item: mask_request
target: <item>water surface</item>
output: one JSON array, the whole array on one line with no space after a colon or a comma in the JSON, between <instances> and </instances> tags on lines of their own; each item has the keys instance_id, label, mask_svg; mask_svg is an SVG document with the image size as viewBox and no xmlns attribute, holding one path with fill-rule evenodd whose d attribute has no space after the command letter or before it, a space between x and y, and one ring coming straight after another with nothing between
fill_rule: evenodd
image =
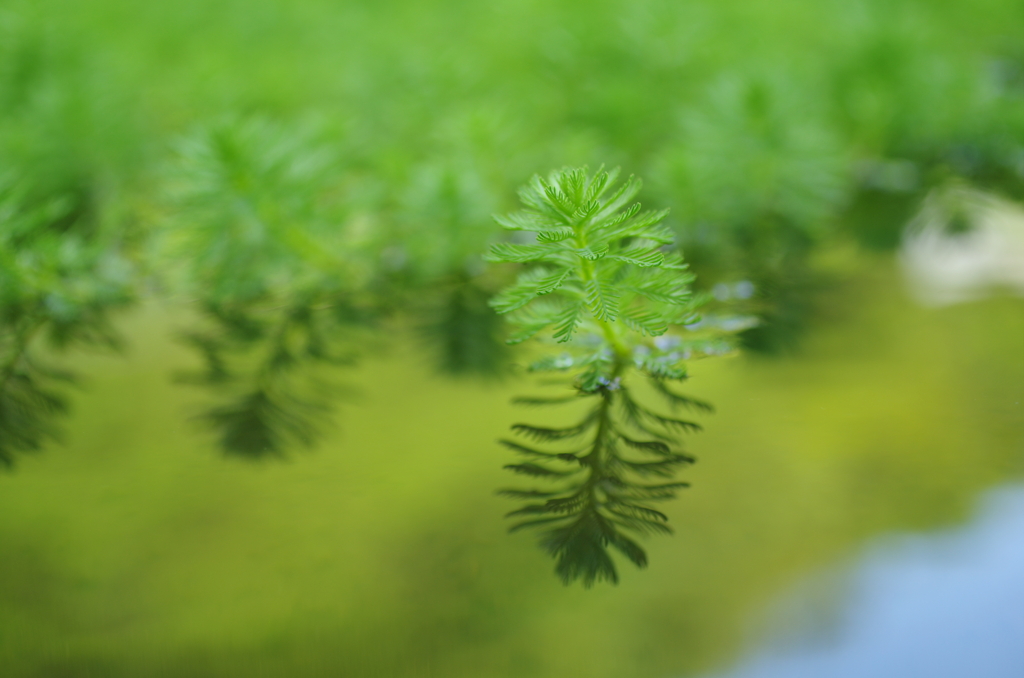
<instances>
[{"instance_id":1,"label":"water surface","mask_svg":"<svg viewBox=\"0 0 1024 678\"><path fill-rule=\"evenodd\" d=\"M720 678L838 678L926 676L933 678L957 678L974 675L990 678L1018 678L1024 671L1024 485L996 490L984 498L978 515L968 526L932 535L892 535L878 539L848 572L833 573L815 586L799 589L781 601L767 621L777 625L767 642L749 658L728 672L714 674Z\"/></svg>"},{"instance_id":2,"label":"water surface","mask_svg":"<svg viewBox=\"0 0 1024 678\"><path fill-rule=\"evenodd\" d=\"M719 413L702 419L707 431L687 440L699 463L684 475L694 486L666 508L678 534L647 541L651 566L641 573L624 563L619 587L564 588L529 534L506 536L501 515L511 507L493 491L511 481L500 468L511 459L495 442L513 421L550 416L509 406L510 396L539 390L521 379L492 385L448 380L431 373L424 358L396 346L342 377L361 391L353 402L342 404L336 428L318 448L282 462L255 464L220 457L210 436L187 419L201 404L201 394L172 382L170 374L193 359L168 337L182 316L175 310L146 307L125 322L133 348L125 358L83 357L75 366L90 377L67 430L67 443L23 460L15 474L0 476L0 662L4 676L466 676L672 677L705 675L732 667L749 645L751 624L802 579L855 557L880 534L928 532L966 523L985 490L1023 476L1021 403L1024 386L1024 315L1020 301L1004 298L928 311L905 300L895 268L883 259L869 264L836 298L799 356L771 360L742 357L694 364L689 393L716 403ZM927 642L928 627L906 629L907 648ZM859 596L896 596L897 590L881 585Z\"/></svg>"}]
</instances>

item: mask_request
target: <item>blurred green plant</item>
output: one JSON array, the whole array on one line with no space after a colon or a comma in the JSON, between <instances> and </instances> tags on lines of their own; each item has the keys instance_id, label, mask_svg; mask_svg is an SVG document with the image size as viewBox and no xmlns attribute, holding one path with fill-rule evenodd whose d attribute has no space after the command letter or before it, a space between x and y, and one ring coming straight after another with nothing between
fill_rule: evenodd
<instances>
[{"instance_id":1,"label":"blurred green plant","mask_svg":"<svg viewBox=\"0 0 1024 678\"><path fill-rule=\"evenodd\" d=\"M866 248L895 248L907 221L928 191L957 179L1012 197L1024 197L1024 108L1019 3L990 0L973 9L908 0L754 5L744 0L602 2L493 3L483 6L456 0L427 5L401 0L386 6L274 0L150 5L113 0L84 0L70 13L62 0L9 0L0 10L0 176L18 180L17 214L54 213L46 229L135 268L132 296L161 296L194 310L195 324L183 332L206 365L192 376L215 401L203 415L230 452L275 455L314 438L331 409L335 370L321 370L380 344L391 328L410 329L439 370L450 375L501 375L512 358L486 302L506 281L507 270L484 268L479 257L492 238L487 215L510 208L517 179L535 167L613 160L648 176L655 201L673 209L669 225L713 308L759 316L741 337L745 348L765 352L791 351L824 305L817 301L830 287L817 255L851 239ZM7 239L8 258L32 257L47 239ZM170 148L175 148L174 172L162 171Z\"/></svg>"},{"instance_id":2,"label":"blurred green plant","mask_svg":"<svg viewBox=\"0 0 1024 678\"><path fill-rule=\"evenodd\" d=\"M839 144L815 111L814 103L783 83L762 79L725 78L710 88L706 104L681 116L678 141L664 148L658 158L659 194L673 198L680 243L703 276L719 282L746 281L754 286L745 306L762 320L741 335L746 348L764 352L793 350L813 314L812 296L820 285L811 266L810 255L831 237L837 217L848 197L847 165Z\"/></svg>"},{"instance_id":3,"label":"blurred green plant","mask_svg":"<svg viewBox=\"0 0 1024 678\"><path fill-rule=\"evenodd\" d=\"M361 235L345 225L341 189L337 184L335 145L326 142L317 126L291 127L259 118L225 121L200 130L181 142L169 197L171 217L163 230L161 248L171 272L171 284L194 300L203 315L199 328L182 332L183 340L202 356L204 368L181 379L207 388L219 401L200 416L217 433L224 452L254 458L283 454L292 443L311 445L330 410L337 387L325 367L351 364L356 347L377 313L371 285L375 271L366 265Z\"/></svg>"},{"instance_id":4,"label":"blurred green plant","mask_svg":"<svg viewBox=\"0 0 1024 678\"><path fill-rule=\"evenodd\" d=\"M49 364L48 355L84 345L118 349L120 343L111 323L111 314L129 305L136 297L136 283L133 266L121 253L116 236L100 226L83 223L84 217L73 214L74 199L55 198L41 203L30 198L31 190L0 178L0 464L12 466L15 452L39 450L47 439L56 439L59 429L55 419L66 411L69 404L58 386L73 380L74 374Z\"/></svg>"},{"instance_id":5,"label":"blurred green plant","mask_svg":"<svg viewBox=\"0 0 1024 678\"><path fill-rule=\"evenodd\" d=\"M349 365L368 347L379 343L383 323L410 317L441 370L451 375L500 373L506 360L495 317L486 302L496 284L476 254L489 236L480 226L492 205L479 174L471 166L453 169L427 164L414 171L405 190L391 195L368 189L360 179L358 166L341 157L345 145L336 130L321 123L281 123L257 115L226 120L200 129L179 142L176 162L168 175L167 212L157 246L166 285L195 303L202 317L198 327L182 333L183 338L203 359L204 369L180 377L216 395L217 403L199 417L216 432L224 452L254 458L283 455L292 445L312 445L331 414L338 390L334 371L323 367Z\"/></svg>"},{"instance_id":6,"label":"blurred green plant","mask_svg":"<svg viewBox=\"0 0 1024 678\"><path fill-rule=\"evenodd\" d=\"M499 208L501 183L490 169L496 159L474 148L473 128L456 130L470 138L452 142L465 147L450 160L428 162L415 166L395 200L393 225L384 262L394 267L390 274L392 295L411 315L426 348L433 351L433 362L442 373L458 376L495 376L501 374L508 362L508 353L499 335L500 323L486 302L503 282L488 271L479 254L491 238L490 215Z\"/></svg>"},{"instance_id":7,"label":"blurred green plant","mask_svg":"<svg viewBox=\"0 0 1024 678\"><path fill-rule=\"evenodd\" d=\"M12 466L17 452L36 450L60 435L59 419L70 407L65 386L76 381L74 373L57 366L55 357L81 347L121 348L113 325L113 316L133 303L141 293L134 247L139 235L133 219L115 205L124 192L140 153L133 147L136 129L109 87L102 86L85 52L72 42L65 42L27 15L0 7L0 464Z\"/></svg>"},{"instance_id":8,"label":"blurred green plant","mask_svg":"<svg viewBox=\"0 0 1024 678\"><path fill-rule=\"evenodd\" d=\"M519 242L493 244L489 261L529 264L516 281L491 300L492 306L516 327L509 340L516 344L551 329L554 346L529 366L530 371L572 374L573 394L554 398L522 398L522 405L551 405L582 401L589 404L581 420L560 429L517 423L512 429L526 439L542 443L580 442L569 449L549 450L507 439L500 442L531 461L505 466L509 471L557 483L555 489L501 490L506 496L533 501L507 515L523 519L510 529L542 528L541 547L557 560L556 572L565 584L580 579L587 588L599 581L618 582L618 574L608 551L611 546L641 568L647 564L647 554L628 534L668 533L667 517L648 503L671 499L687 483L671 481L676 469L695 460L678 449L676 433L701 430L699 424L658 412L643 403L634 381L642 378L675 409L681 406L710 412L710 405L678 394L668 385L687 379L685 361L693 356L721 354L730 350L719 329L707 318L702 324L696 312L702 300L691 293L692 276L678 253L672 251L673 233L661 223L668 212L640 212L640 204L632 202L642 184L633 178L613 189L618 171L590 173L584 168L555 171L545 179L537 176L519 192L526 209L496 219L503 227L522 237ZM690 327L682 334L665 335L670 327Z\"/></svg>"}]
</instances>

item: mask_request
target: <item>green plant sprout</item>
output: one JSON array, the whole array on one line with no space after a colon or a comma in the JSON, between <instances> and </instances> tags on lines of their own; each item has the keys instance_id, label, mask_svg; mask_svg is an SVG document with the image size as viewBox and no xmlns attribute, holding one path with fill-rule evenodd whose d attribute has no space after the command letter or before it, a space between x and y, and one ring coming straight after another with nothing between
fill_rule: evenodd
<instances>
[{"instance_id":1,"label":"green plant sprout","mask_svg":"<svg viewBox=\"0 0 1024 678\"><path fill-rule=\"evenodd\" d=\"M487 258L491 261L530 264L514 283L492 299L491 306L517 326L508 342L517 344L551 329L552 349L530 366L530 371L570 373L574 393L563 397L518 399L519 404L550 405L584 400L591 403L579 421L562 429L516 424L511 428L525 440L542 443L574 443L569 449L542 449L510 439L501 442L530 461L506 466L509 471L556 483L555 489L504 489L499 493L529 502L507 515L521 520L509 529L542 528L540 546L557 560L556 572L566 585L580 578L586 588L603 579L616 584L619 578L608 548L612 546L639 567L647 566L646 552L628 534L670 533L666 515L648 504L673 498L688 483L672 480L676 470L695 461L679 449L677 434L701 430L697 423L658 412L642 403L643 381L672 408L711 412L711 405L676 393L669 384L687 379L685 361L694 356L721 354L732 350L718 324L695 313L703 300L691 292L692 276L679 253L671 251L673 233L661 223L668 211L644 212L633 201L642 183L633 177L612 191L618 171L590 173L584 168L557 170L546 179L536 176L519 194L527 209L495 219L505 228L527 236L535 242L494 244ZM690 327L684 333L666 334L671 327Z\"/></svg>"}]
</instances>

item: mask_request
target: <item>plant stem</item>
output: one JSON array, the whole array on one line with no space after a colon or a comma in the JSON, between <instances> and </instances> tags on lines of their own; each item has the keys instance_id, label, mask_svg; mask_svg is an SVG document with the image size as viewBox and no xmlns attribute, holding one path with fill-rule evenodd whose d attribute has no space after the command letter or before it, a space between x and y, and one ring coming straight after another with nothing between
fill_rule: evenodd
<instances>
[{"instance_id":1,"label":"plant stem","mask_svg":"<svg viewBox=\"0 0 1024 678\"><path fill-rule=\"evenodd\" d=\"M616 356L616 366L614 370L617 374L622 367L620 364L629 358L629 352L616 331L614 324L605 320L595 317L594 319L601 329L603 334ZM587 259L581 259L577 271L584 285L598 280L593 262ZM575 240L578 247L585 250L588 246L588 242L582 228L582 223L572 225L575 235Z\"/></svg>"},{"instance_id":2,"label":"plant stem","mask_svg":"<svg viewBox=\"0 0 1024 678\"><path fill-rule=\"evenodd\" d=\"M630 353L616 330L614 323L595 316L594 320L599 327L614 356L612 369L609 377L610 383L601 389L601 401L598 412L598 426L591 451L583 458L592 471L585 487L595 511L600 504L600 498L597 493L600 482L604 478L611 447L609 441L612 427L611 420L611 410L614 404L616 384L628 364ZM584 285L597 280L597 276L594 263L588 259L581 258L576 271ZM576 246L582 249L588 248L588 244L583 228L584 224L580 222L572 225L575 235Z\"/></svg>"},{"instance_id":3,"label":"plant stem","mask_svg":"<svg viewBox=\"0 0 1024 678\"><path fill-rule=\"evenodd\" d=\"M587 489L594 511L600 504L600 498L597 493L598 487L605 476L605 472L611 451L610 439L612 432L611 411L614 404L616 390L616 381L620 379L626 366L626 362L623 355L616 351L612 371L610 375L610 383L602 388L600 393L601 401L598 411L598 427L594 437L592 449L583 459L591 471L590 476L586 482Z\"/></svg>"}]
</instances>

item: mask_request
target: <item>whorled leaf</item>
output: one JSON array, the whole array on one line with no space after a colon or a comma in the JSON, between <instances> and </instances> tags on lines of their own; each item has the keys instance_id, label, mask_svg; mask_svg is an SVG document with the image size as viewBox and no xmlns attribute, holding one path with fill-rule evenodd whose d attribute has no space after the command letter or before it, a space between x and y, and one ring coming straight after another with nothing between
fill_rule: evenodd
<instances>
[{"instance_id":1,"label":"whorled leaf","mask_svg":"<svg viewBox=\"0 0 1024 678\"><path fill-rule=\"evenodd\" d=\"M698 423L661 413L639 401L626 382L634 372L652 379L657 393L675 407L705 408L703 403L675 393L664 382L686 378L684 356L691 353L680 336L663 336L682 321L693 321L700 300L690 292L693 278L679 254L667 250L673 235L662 223L667 211L643 211L634 200L642 185L633 176L613 191L617 171L591 174L583 167L535 177L519 193L526 210L495 219L508 230L537 232L537 244L498 243L491 248L488 260L527 265L516 281L492 300L491 307L507 316L514 327L509 343L517 343L550 331L550 338L566 348L545 354L531 362L530 371L560 371L574 375L575 396L520 399L524 404L551 405L588 400L591 404L576 424L562 427L515 424L512 430L533 444L503 439L503 445L530 460L504 467L549 487L501 490L502 495L528 502L507 515L519 519L510 530L539 529L541 547L556 560L556 573L566 584L579 579L588 587L600 581L618 582L614 551L639 567L647 566L647 555L631 535L668 534L667 515L648 504L673 498L687 484L672 479L677 471L695 460L678 449L678 434L700 431ZM650 478L663 478L667 482L651 483Z\"/></svg>"}]
</instances>

